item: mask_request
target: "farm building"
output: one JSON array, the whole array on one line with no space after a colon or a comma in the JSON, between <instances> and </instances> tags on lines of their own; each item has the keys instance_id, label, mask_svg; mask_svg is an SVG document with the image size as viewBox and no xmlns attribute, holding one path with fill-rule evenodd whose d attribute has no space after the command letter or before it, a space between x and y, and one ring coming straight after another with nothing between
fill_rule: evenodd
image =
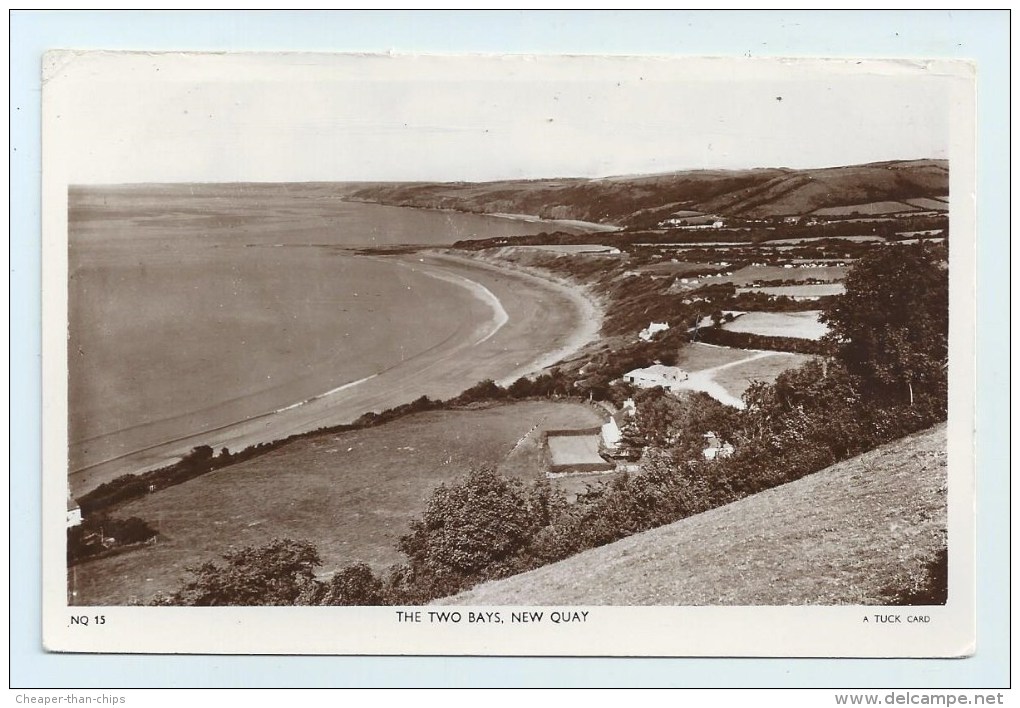
<instances>
[{"instance_id":1,"label":"farm building","mask_svg":"<svg viewBox=\"0 0 1020 708\"><path fill-rule=\"evenodd\" d=\"M722 228L725 224L724 220L716 215L687 211L675 212L670 218L659 222L658 227L663 228L697 229Z\"/></svg>"},{"instance_id":2,"label":"farm building","mask_svg":"<svg viewBox=\"0 0 1020 708\"><path fill-rule=\"evenodd\" d=\"M639 339L646 341L650 341L657 333L669 330L669 324L667 323L651 322L648 327L642 330L639 334Z\"/></svg>"},{"instance_id":3,"label":"farm building","mask_svg":"<svg viewBox=\"0 0 1020 708\"><path fill-rule=\"evenodd\" d=\"M602 445L607 451L611 452L617 450L622 439L622 433L621 428L617 419L618 414L610 417L609 421L601 426L601 437Z\"/></svg>"},{"instance_id":4,"label":"farm building","mask_svg":"<svg viewBox=\"0 0 1020 708\"><path fill-rule=\"evenodd\" d=\"M733 454L734 448L732 444L722 441L715 432L709 432L704 435L707 446L703 450L703 455L706 460L711 460L729 457Z\"/></svg>"},{"instance_id":5,"label":"farm building","mask_svg":"<svg viewBox=\"0 0 1020 708\"><path fill-rule=\"evenodd\" d=\"M79 506L69 495L67 502L67 513L66 518L67 528L71 528L80 525L83 521L81 511Z\"/></svg>"},{"instance_id":6,"label":"farm building","mask_svg":"<svg viewBox=\"0 0 1020 708\"><path fill-rule=\"evenodd\" d=\"M623 377L624 381L640 388L650 388L661 387L670 391L680 390L680 384L688 378L688 373L680 368L656 364L649 367L636 369L626 373Z\"/></svg>"}]
</instances>

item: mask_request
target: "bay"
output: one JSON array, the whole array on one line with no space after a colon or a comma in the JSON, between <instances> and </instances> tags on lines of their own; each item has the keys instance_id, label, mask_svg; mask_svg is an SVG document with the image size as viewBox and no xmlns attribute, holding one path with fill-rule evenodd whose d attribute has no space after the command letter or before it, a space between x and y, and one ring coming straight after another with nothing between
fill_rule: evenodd
<instances>
[{"instance_id":1,"label":"bay","mask_svg":"<svg viewBox=\"0 0 1020 708\"><path fill-rule=\"evenodd\" d=\"M157 462L138 455L145 450L277 411L380 374L445 343L470 337L493 315L492 306L456 280L397 260L365 257L351 249L403 244L436 246L463 239L524 234L550 229L550 225L477 215L344 202L331 185L132 185L113 187L73 187L69 194L69 466L72 473L103 465L103 478Z\"/></svg>"}]
</instances>

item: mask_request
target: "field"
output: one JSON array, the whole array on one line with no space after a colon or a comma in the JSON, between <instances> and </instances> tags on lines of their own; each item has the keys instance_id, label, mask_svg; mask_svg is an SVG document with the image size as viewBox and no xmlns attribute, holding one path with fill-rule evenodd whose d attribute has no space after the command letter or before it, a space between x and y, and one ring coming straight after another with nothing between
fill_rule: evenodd
<instances>
[{"instance_id":1,"label":"field","mask_svg":"<svg viewBox=\"0 0 1020 708\"><path fill-rule=\"evenodd\" d=\"M828 326L818 321L819 310L787 313L749 312L722 326L724 330L769 336L787 337L816 340L821 339L828 331Z\"/></svg>"},{"instance_id":2,"label":"field","mask_svg":"<svg viewBox=\"0 0 1020 708\"><path fill-rule=\"evenodd\" d=\"M817 297L839 295L845 293L845 286L841 283L811 284L784 286L767 286L752 288L739 288L737 292L757 292L780 296L795 297Z\"/></svg>"},{"instance_id":3,"label":"field","mask_svg":"<svg viewBox=\"0 0 1020 708\"><path fill-rule=\"evenodd\" d=\"M742 396L752 381L773 382L782 371L799 366L811 358L805 355L740 349L701 343L691 343L680 351L677 365L689 372L689 377L680 385L683 390L699 391L707 394L724 404L743 409Z\"/></svg>"},{"instance_id":4,"label":"field","mask_svg":"<svg viewBox=\"0 0 1020 708\"><path fill-rule=\"evenodd\" d=\"M715 345L695 342L687 345L680 350L676 366L688 371L698 371L717 367L746 359L750 352L744 350Z\"/></svg>"},{"instance_id":5,"label":"field","mask_svg":"<svg viewBox=\"0 0 1020 708\"><path fill-rule=\"evenodd\" d=\"M738 287L749 286L756 282L765 281L784 280L805 281L811 279L832 282L843 280L849 271L848 266L823 266L811 267L803 266L788 268L780 266L746 266L730 275L711 279L705 282L716 283L732 283Z\"/></svg>"},{"instance_id":6,"label":"field","mask_svg":"<svg viewBox=\"0 0 1020 708\"><path fill-rule=\"evenodd\" d=\"M506 580L487 583L440 603L455 605L658 605L681 606L718 605L885 605L895 596L923 583L928 566L946 545L946 428L944 424L843 462L799 480L660 528L654 529Z\"/></svg>"},{"instance_id":7,"label":"field","mask_svg":"<svg viewBox=\"0 0 1020 708\"><path fill-rule=\"evenodd\" d=\"M721 368L712 376L713 380L727 392L736 398L740 398L754 380L772 384L783 371L801 366L812 357L799 354L777 352L763 357L750 359L733 365Z\"/></svg>"},{"instance_id":8,"label":"field","mask_svg":"<svg viewBox=\"0 0 1020 708\"><path fill-rule=\"evenodd\" d=\"M321 571L327 573L349 562L364 561L380 571L403 559L394 546L412 519L418 516L435 486L463 478L474 467L500 464L514 450L515 464L500 467L500 471L532 479L542 476L542 466L525 466L517 455L521 438L540 439L542 430L592 427L602 423L601 416L589 406L576 403L524 402L462 411L436 411L410 416L380 427L301 439L263 456L209 474L130 503L114 511L117 517L138 516L159 527L163 535L159 544L118 556L81 564L75 568L79 604L122 604L175 588L186 574L184 567L215 558L228 549L282 537L311 541L317 546L324 561Z\"/></svg>"},{"instance_id":9,"label":"field","mask_svg":"<svg viewBox=\"0 0 1020 708\"><path fill-rule=\"evenodd\" d=\"M908 204L927 210L948 210L949 206L946 201L939 198L925 198L924 197L903 200Z\"/></svg>"},{"instance_id":10,"label":"field","mask_svg":"<svg viewBox=\"0 0 1020 708\"><path fill-rule=\"evenodd\" d=\"M663 275L684 276L694 272L704 272L707 270L719 271L725 269L712 263L675 261L668 261L644 266L637 269L639 272L654 275Z\"/></svg>"},{"instance_id":11,"label":"field","mask_svg":"<svg viewBox=\"0 0 1020 708\"><path fill-rule=\"evenodd\" d=\"M563 254L613 255L609 252L616 250L615 247L596 244L562 244L560 245L539 245L517 246L522 249L546 251Z\"/></svg>"},{"instance_id":12,"label":"field","mask_svg":"<svg viewBox=\"0 0 1020 708\"><path fill-rule=\"evenodd\" d=\"M884 242L886 239L880 236L872 235L843 235L839 236L827 236L788 238L776 239L767 241L765 245L792 244L800 244L829 239L847 241L859 243L878 242Z\"/></svg>"},{"instance_id":13,"label":"field","mask_svg":"<svg viewBox=\"0 0 1020 708\"><path fill-rule=\"evenodd\" d=\"M915 211L919 208L906 203L894 201L878 201L817 209L813 213L818 215L839 216L856 214L869 215L889 214Z\"/></svg>"},{"instance_id":14,"label":"field","mask_svg":"<svg viewBox=\"0 0 1020 708\"><path fill-rule=\"evenodd\" d=\"M941 244L945 242L945 238L934 238L927 237L923 238L919 238L903 239L897 242L902 245L912 244L916 244L922 241L926 243L935 244Z\"/></svg>"}]
</instances>

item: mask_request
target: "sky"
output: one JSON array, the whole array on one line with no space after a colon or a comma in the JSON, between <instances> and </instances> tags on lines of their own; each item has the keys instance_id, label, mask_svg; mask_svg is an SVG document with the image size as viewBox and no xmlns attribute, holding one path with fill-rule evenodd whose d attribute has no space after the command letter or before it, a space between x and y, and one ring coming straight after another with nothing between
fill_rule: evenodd
<instances>
[{"instance_id":1,"label":"sky","mask_svg":"<svg viewBox=\"0 0 1020 708\"><path fill-rule=\"evenodd\" d=\"M476 181L519 178L590 177L697 169L833 166L883 160L948 157L951 110L945 64L721 58L714 59L574 57L279 54L177 54L86 52L48 54L44 63L44 165L74 183L265 181Z\"/></svg>"}]
</instances>

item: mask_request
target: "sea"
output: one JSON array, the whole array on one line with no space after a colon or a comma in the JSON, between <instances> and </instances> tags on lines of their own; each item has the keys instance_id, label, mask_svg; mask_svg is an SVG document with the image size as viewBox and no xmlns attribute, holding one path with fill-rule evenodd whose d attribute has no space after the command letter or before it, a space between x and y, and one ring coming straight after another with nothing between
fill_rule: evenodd
<instances>
[{"instance_id":1,"label":"sea","mask_svg":"<svg viewBox=\"0 0 1020 708\"><path fill-rule=\"evenodd\" d=\"M462 333L464 321L479 317L479 301L455 282L363 253L364 248L447 245L465 239L515 236L551 230L548 224L507 218L345 201L332 186L320 184L178 184L71 187L68 197L68 419L70 475L125 459L124 472L134 471L129 460L140 451L296 405L307 399L350 387Z\"/></svg>"}]
</instances>

